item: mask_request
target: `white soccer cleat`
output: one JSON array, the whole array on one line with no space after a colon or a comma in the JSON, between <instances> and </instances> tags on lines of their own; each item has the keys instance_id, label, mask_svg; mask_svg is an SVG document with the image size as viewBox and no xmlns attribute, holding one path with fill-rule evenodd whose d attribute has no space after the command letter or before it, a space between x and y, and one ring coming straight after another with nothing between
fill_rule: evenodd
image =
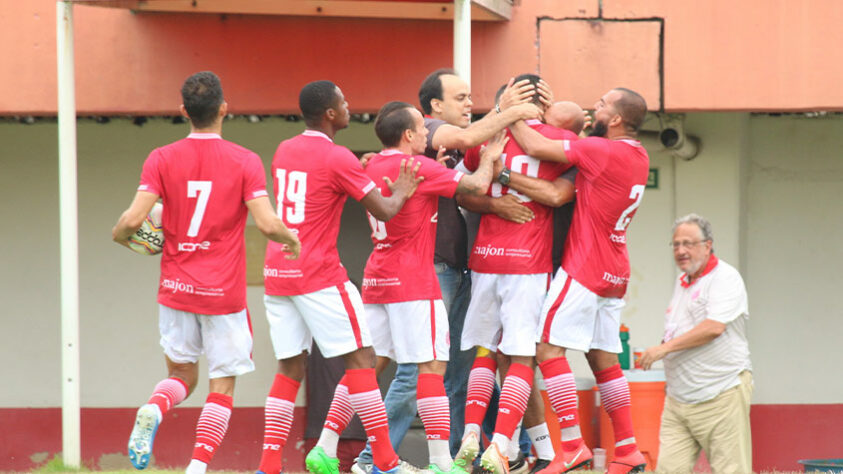
<instances>
[{"instance_id":1,"label":"white soccer cleat","mask_svg":"<svg viewBox=\"0 0 843 474\"><path fill-rule=\"evenodd\" d=\"M479 452L480 448L479 440L477 434L473 432L468 432L463 438L463 439L458 452L455 458L455 462L461 467L467 471L469 471L473 463Z\"/></svg>"},{"instance_id":2,"label":"white soccer cleat","mask_svg":"<svg viewBox=\"0 0 843 474\"><path fill-rule=\"evenodd\" d=\"M492 474L509 474L509 465L508 458L500 453L500 451L495 443L490 443L489 447L484 452L481 457L480 463L483 470Z\"/></svg>"},{"instance_id":3,"label":"white soccer cleat","mask_svg":"<svg viewBox=\"0 0 843 474\"><path fill-rule=\"evenodd\" d=\"M154 438L156 434L161 416L160 408L154 404L146 404L139 408L136 417L135 423L129 439L128 448L129 458L132 464L136 469L141 470L147 467L151 456Z\"/></svg>"}]
</instances>

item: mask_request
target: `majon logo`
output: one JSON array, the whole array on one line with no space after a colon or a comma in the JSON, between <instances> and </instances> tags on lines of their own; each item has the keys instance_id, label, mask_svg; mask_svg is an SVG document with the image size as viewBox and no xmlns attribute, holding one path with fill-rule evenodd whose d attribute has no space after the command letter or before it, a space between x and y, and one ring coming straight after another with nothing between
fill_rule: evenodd
<instances>
[{"instance_id":1,"label":"majon logo","mask_svg":"<svg viewBox=\"0 0 843 474\"><path fill-rule=\"evenodd\" d=\"M194 292L194 286L180 281L178 278L176 280L164 279L161 284L162 287L170 290L174 293L184 293L193 294Z\"/></svg>"},{"instance_id":2,"label":"majon logo","mask_svg":"<svg viewBox=\"0 0 843 474\"><path fill-rule=\"evenodd\" d=\"M484 258L491 256L504 256L504 247L492 247L491 245L487 245L482 247L475 247L474 253L483 257Z\"/></svg>"}]
</instances>

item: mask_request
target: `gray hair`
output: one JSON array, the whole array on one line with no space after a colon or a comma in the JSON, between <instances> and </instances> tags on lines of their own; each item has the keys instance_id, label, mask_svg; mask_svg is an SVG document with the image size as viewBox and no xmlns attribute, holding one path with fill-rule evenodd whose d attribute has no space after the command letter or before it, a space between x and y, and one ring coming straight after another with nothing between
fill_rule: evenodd
<instances>
[{"instance_id":1,"label":"gray hair","mask_svg":"<svg viewBox=\"0 0 843 474\"><path fill-rule=\"evenodd\" d=\"M709 221L703 217L694 213L691 213L676 220L672 229L674 233L679 225L691 223L696 224L700 230L704 241L713 241L713 234L711 225Z\"/></svg>"}]
</instances>

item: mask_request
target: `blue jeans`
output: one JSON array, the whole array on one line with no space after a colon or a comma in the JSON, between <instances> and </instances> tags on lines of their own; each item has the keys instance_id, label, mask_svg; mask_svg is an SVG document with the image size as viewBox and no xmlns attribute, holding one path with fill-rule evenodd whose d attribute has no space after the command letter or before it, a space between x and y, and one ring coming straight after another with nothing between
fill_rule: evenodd
<instances>
[{"instance_id":1,"label":"blue jeans","mask_svg":"<svg viewBox=\"0 0 843 474\"><path fill-rule=\"evenodd\" d=\"M458 451L464 428L464 412L468 377L474 357L473 350L459 351L463 325L470 295L470 276L467 270L460 270L444 264L436 264L435 267L442 294L442 298L448 313L450 338L451 344L448 364L444 380L446 392L450 403L451 422L450 445L452 457ZM391 444L396 451L416 416L417 411L416 396L416 387L418 372L417 364L398 364L396 373L390 385L384 401L386 408ZM363 463L373 463L371 448L368 443L359 456L359 461Z\"/></svg>"}]
</instances>

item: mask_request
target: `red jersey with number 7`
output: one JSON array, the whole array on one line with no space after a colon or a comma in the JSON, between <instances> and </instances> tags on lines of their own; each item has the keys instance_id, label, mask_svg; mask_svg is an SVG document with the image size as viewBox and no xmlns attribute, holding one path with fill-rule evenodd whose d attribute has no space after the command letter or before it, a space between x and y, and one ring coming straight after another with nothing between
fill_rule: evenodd
<instances>
[{"instance_id":1,"label":"red jersey with number 7","mask_svg":"<svg viewBox=\"0 0 843 474\"><path fill-rule=\"evenodd\" d=\"M162 224L165 240L161 262L158 303L178 310L207 315L228 314L241 311L246 307L246 268L244 230L248 212L245 202L267 195L264 167L259 157L249 150L210 133L191 133L187 138L154 150L145 161L138 190L157 194L163 201Z\"/></svg>"},{"instance_id":2,"label":"red jersey with number 7","mask_svg":"<svg viewBox=\"0 0 843 474\"><path fill-rule=\"evenodd\" d=\"M453 198L463 173L449 168L429 158L422 156L408 156L392 148L381 152L369 160L365 171L371 178L378 179L378 189L387 197L392 194L380 177L387 176L394 181L398 177L401 160L413 159L422 162L416 177L425 177L411 198L406 201L399 213L387 222L379 221L368 213L369 221L373 231L372 236L374 248L367 262L364 272L362 295L364 303L381 304L410 301L441 299L441 292L434 266L434 254L439 196Z\"/></svg>"},{"instance_id":3,"label":"red jersey with number 7","mask_svg":"<svg viewBox=\"0 0 843 474\"><path fill-rule=\"evenodd\" d=\"M326 134L313 130L307 130L301 134L280 143L274 156L271 168L277 202L277 213L287 227L299 237L302 252L297 260L287 260L281 244L268 241L264 270L265 292L269 295L287 296L302 295L345 283L348 279L347 272L341 263L337 249L337 240L344 203L349 195L358 201L375 188L375 184L365 173L359 161L349 149L335 144Z\"/></svg>"},{"instance_id":4,"label":"red jersey with number 7","mask_svg":"<svg viewBox=\"0 0 843 474\"><path fill-rule=\"evenodd\" d=\"M639 142L634 140L613 140L597 137L590 137L576 141L563 141L567 158L579 171L575 183L577 191L575 208L563 255L562 267L568 275L599 296L619 298L624 296L630 276L630 267L627 246L627 229L641 202L649 174L649 160L647 152Z\"/></svg>"}]
</instances>

